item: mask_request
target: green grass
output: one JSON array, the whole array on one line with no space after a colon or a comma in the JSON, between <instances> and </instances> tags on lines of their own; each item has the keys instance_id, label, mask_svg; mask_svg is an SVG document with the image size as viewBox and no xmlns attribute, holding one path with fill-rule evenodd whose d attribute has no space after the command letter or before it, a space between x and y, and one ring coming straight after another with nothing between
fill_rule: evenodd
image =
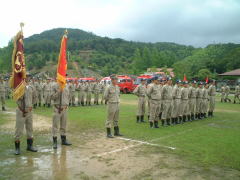
<instances>
[{"instance_id":1,"label":"green grass","mask_svg":"<svg viewBox=\"0 0 240 180\"><path fill-rule=\"evenodd\" d=\"M150 129L148 123L136 124L135 115L137 106L134 104L138 98L132 95L121 95L120 118L120 130L126 137L135 139L148 141L162 145L176 147L176 150L167 150L167 153L172 153L199 166L207 167L205 168L216 166L218 167L229 168L240 170L240 105L238 104L222 103L216 102L216 113L214 113L215 117L203 120L187 123L180 125L155 129ZM68 114L69 120L69 130L75 133L100 131L101 132L105 132L106 107L101 105L102 106L82 107L71 107ZM50 117L52 116L52 109L42 107L35 110L35 113ZM13 102L8 100L7 105L12 108L15 106ZM10 141L9 137L5 137L4 144L6 144ZM39 143L45 144L45 140L40 138ZM8 144L6 148L12 148ZM0 125L3 122L1 117ZM0 155L4 152L0 150ZM219 96L216 100L219 101Z\"/></svg>"}]
</instances>

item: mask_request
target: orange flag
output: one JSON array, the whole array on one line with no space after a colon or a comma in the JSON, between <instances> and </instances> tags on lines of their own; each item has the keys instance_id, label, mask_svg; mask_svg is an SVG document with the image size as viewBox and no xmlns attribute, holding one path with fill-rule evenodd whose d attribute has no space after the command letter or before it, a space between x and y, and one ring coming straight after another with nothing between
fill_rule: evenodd
<instances>
[{"instance_id":1,"label":"orange flag","mask_svg":"<svg viewBox=\"0 0 240 180\"><path fill-rule=\"evenodd\" d=\"M22 27L25 25L22 23L20 24L21 28L21 31L18 32L14 39L14 47L12 55L12 74L9 83L10 86L13 90L13 99L16 101L23 96L25 92L26 82L25 83L26 75L25 63L24 52L23 38L23 34Z\"/></svg>"},{"instance_id":2,"label":"orange flag","mask_svg":"<svg viewBox=\"0 0 240 180\"><path fill-rule=\"evenodd\" d=\"M187 78L185 74L184 75L183 81L186 82L187 80Z\"/></svg>"},{"instance_id":3,"label":"orange flag","mask_svg":"<svg viewBox=\"0 0 240 180\"><path fill-rule=\"evenodd\" d=\"M67 64L67 31L66 29L64 36L62 37L60 50L58 62L57 71L57 81L62 91L63 91L64 87L65 89L66 84L66 80Z\"/></svg>"}]
</instances>

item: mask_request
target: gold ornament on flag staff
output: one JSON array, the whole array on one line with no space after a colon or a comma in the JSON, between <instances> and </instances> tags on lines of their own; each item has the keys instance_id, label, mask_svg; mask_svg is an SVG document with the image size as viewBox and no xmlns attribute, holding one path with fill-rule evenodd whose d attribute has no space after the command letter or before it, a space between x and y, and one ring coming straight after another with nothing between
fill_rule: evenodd
<instances>
[{"instance_id":1,"label":"gold ornament on flag staff","mask_svg":"<svg viewBox=\"0 0 240 180\"><path fill-rule=\"evenodd\" d=\"M23 36L23 31L24 23L20 23L20 27L21 29L17 34L14 39L14 47L12 55L12 75L9 82L11 88L13 88L13 96L14 100L17 100L22 97L25 91L25 87L26 85L25 80L26 76L25 61L24 55Z\"/></svg>"}]
</instances>

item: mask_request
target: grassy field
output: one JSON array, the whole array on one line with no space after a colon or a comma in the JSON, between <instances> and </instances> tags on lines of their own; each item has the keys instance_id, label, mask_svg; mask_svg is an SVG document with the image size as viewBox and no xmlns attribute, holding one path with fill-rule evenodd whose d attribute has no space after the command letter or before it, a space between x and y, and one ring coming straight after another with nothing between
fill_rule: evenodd
<instances>
[{"instance_id":1,"label":"grassy field","mask_svg":"<svg viewBox=\"0 0 240 180\"><path fill-rule=\"evenodd\" d=\"M168 154L175 154L180 158L193 164L207 169L211 167L229 168L233 169L240 170L240 104L219 103L219 98L217 98L216 111L213 118L210 118L186 123L182 125L167 127L161 127L158 129L150 129L148 123L137 124L135 119L136 105L136 97L132 95L121 95L120 118L120 130L124 137L150 142L161 145L175 147L175 150L168 150ZM106 107L102 105L98 106L86 107L71 107L68 114L69 120L69 130L75 133L90 132L105 132L104 124L106 117ZM0 157L11 154L5 149L10 149L14 146L8 142L12 140L11 135L5 133L1 138L1 142ZM51 117L52 113L52 109L42 107L35 110L34 113L45 116ZM40 137L36 134L37 143L45 146L49 146L45 136ZM0 125L7 121L7 117L0 112ZM11 108L15 107L15 103L9 100L7 102L7 106Z\"/></svg>"}]
</instances>

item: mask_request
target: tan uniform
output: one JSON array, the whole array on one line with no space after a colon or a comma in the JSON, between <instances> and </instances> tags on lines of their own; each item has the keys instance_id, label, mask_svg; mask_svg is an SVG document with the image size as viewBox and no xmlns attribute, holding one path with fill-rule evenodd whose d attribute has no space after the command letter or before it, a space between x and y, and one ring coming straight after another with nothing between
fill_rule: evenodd
<instances>
[{"instance_id":1,"label":"tan uniform","mask_svg":"<svg viewBox=\"0 0 240 180\"><path fill-rule=\"evenodd\" d=\"M173 87L166 84L165 84L162 89L162 104L163 108L161 109L163 109L162 114L162 120L170 119L172 114L172 108L173 108L172 103L173 97L172 95L173 91Z\"/></svg>"},{"instance_id":2,"label":"tan uniform","mask_svg":"<svg viewBox=\"0 0 240 180\"><path fill-rule=\"evenodd\" d=\"M104 93L106 88L106 84L101 84L101 104L103 104L104 100Z\"/></svg>"},{"instance_id":3,"label":"tan uniform","mask_svg":"<svg viewBox=\"0 0 240 180\"><path fill-rule=\"evenodd\" d=\"M42 88L39 82L34 82L34 84L36 91L36 102L37 104L41 104L42 100L42 98L41 94Z\"/></svg>"},{"instance_id":4,"label":"tan uniform","mask_svg":"<svg viewBox=\"0 0 240 180\"><path fill-rule=\"evenodd\" d=\"M46 83L43 85L43 89L44 101L45 105L48 105L49 104L50 106L51 102L51 84L50 83Z\"/></svg>"},{"instance_id":5,"label":"tan uniform","mask_svg":"<svg viewBox=\"0 0 240 180\"><path fill-rule=\"evenodd\" d=\"M93 89L93 85L90 83L89 82L86 86L86 97L87 95L86 100L86 104L89 105L91 104L92 94Z\"/></svg>"},{"instance_id":6,"label":"tan uniform","mask_svg":"<svg viewBox=\"0 0 240 180\"><path fill-rule=\"evenodd\" d=\"M208 89L206 89L205 87L201 90L203 91L202 104L201 109L201 113L205 114L206 112L207 114L208 108L208 97L209 99L208 94Z\"/></svg>"},{"instance_id":7,"label":"tan uniform","mask_svg":"<svg viewBox=\"0 0 240 180\"><path fill-rule=\"evenodd\" d=\"M230 88L231 87L227 86L225 88L225 101L227 101L231 102L230 98L228 97L230 93Z\"/></svg>"},{"instance_id":8,"label":"tan uniform","mask_svg":"<svg viewBox=\"0 0 240 180\"><path fill-rule=\"evenodd\" d=\"M52 132L54 137L56 137L59 129L58 127L60 122L60 134L61 136L65 136L66 132L67 120L67 111L69 103L69 95L70 97L69 91L67 87L65 88L61 94L59 86L58 84L55 84L54 88L53 86L53 91L51 95L51 99L52 97L54 107L53 108L54 111L52 125Z\"/></svg>"},{"instance_id":9,"label":"tan uniform","mask_svg":"<svg viewBox=\"0 0 240 180\"><path fill-rule=\"evenodd\" d=\"M145 96L146 98L146 86L141 84L139 85L134 89L133 94L137 95L138 97L138 105L137 116L144 116L145 112L145 107L146 101Z\"/></svg>"},{"instance_id":10,"label":"tan uniform","mask_svg":"<svg viewBox=\"0 0 240 180\"><path fill-rule=\"evenodd\" d=\"M224 102L225 100L225 87L223 85L221 88L221 102Z\"/></svg>"},{"instance_id":11,"label":"tan uniform","mask_svg":"<svg viewBox=\"0 0 240 180\"><path fill-rule=\"evenodd\" d=\"M189 98L188 96L189 92L189 88L187 88L183 87L181 90L181 106L182 106L180 115L182 116L186 116L189 115Z\"/></svg>"},{"instance_id":12,"label":"tan uniform","mask_svg":"<svg viewBox=\"0 0 240 180\"><path fill-rule=\"evenodd\" d=\"M120 94L120 90L118 86L117 85L115 86L112 84L106 88L104 95L104 99L108 102L107 108L108 116L107 114L107 119L105 124L106 128L111 128L112 124L113 124L114 127L116 127L118 126L119 114L119 106L120 98L119 100Z\"/></svg>"},{"instance_id":13,"label":"tan uniform","mask_svg":"<svg viewBox=\"0 0 240 180\"><path fill-rule=\"evenodd\" d=\"M101 84L100 83L96 83L96 85L95 83L93 87L94 97L94 104L97 104L98 106L99 99L99 95L101 91Z\"/></svg>"},{"instance_id":14,"label":"tan uniform","mask_svg":"<svg viewBox=\"0 0 240 180\"><path fill-rule=\"evenodd\" d=\"M201 113L202 102L203 94L202 88L200 88L198 87L196 91L196 112L197 114Z\"/></svg>"},{"instance_id":15,"label":"tan uniform","mask_svg":"<svg viewBox=\"0 0 240 180\"><path fill-rule=\"evenodd\" d=\"M82 83L78 83L76 86L76 90L78 99L79 100L77 101L79 106L81 103L81 97L82 93L81 89Z\"/></svg>"},{"instance_id":16,"label":"tan uniform","mask_svg":"<svg viewBox=\"0 0 240 180\"><path fill-rule=\"evenodd\" d=\"M210 85L208 90L209 96L209 112L213 113L212 112L214 111L215 107L215 101L216 91L216 87L214 85Z\"/></svg>"},{"instance_id":17,"label":"tan uniform","mask_svg":"<svg viewBox=\"0 0 240 180\"><path fill-rule=\"evenodd\" d=\"M25 89L25 93L24 96L17 101L17 106L18 106L16 110L16 118L15 137L15 141L20 140L21 137L23 133L24 125L25 125L27 137L29 139L33 138L33 129L32 114L32 110L34 99L35 94L34 89L31 85L27 85Z\"/></svg>"},{"instance_id":18,"label":"tan uniform","mask_svg":"<svg viewBox=\"0 0 240 180\"><path fill-rule=\"evenodd\" d=\"M75 103L75 99L76 85L75 83L70 83L68 86L70 96L69 94L69 101L70 105L73 105L74 107Z\"/></svg>"},{"instance_id":19,"label":"tan uniform","mask_svg":"<svg viewBox=\"0 0 240 180\"><path fill-rule=\"evenodd\" d=\"M173 89L172 96L173 94L173 104L172 117L175 118L179 117L180 116L180 112L181 98L181 87L178 87L176 84Z\"/></svg>"},{"instance_id":20,"label":"tan uniform","mask_svg":"<svg viewBox=\"0 0 240 180\"><path fill-rule=\"evenodd\" d=\"M189 89L189 110L193 119L194 115L195 117L196 109L196 88L191 86Z\"/></svg>"},{"instance_id":21,"label":"tan uniform","mask_svg":"<svg viewBox=\"0 0 240 180\"><path fill-rule=\"evenodd\" d=\"M150 113L149 122L158 122L159 118L160 111L161 107L161 99L162 87L161 89L160 85L155 84L151 84L148 88L147 90L147 94L149 98L150 102Z\"/></svg>"},{"instance_id":22,"label":"tan uniform","mask_svg":"<svg viewBox=\"0 0 240 180\"><path fill-rule=\"evenodd\" d=\"M240 87L238 84L235 88L234 101L235 104L236 102L236 100L237 98L240 103L240 96L239 98L240 94Z\"/></svg>"},{"instance_id":23,"label":"tan uniform","mask_svg":"<svg viewBox=\"0 0 240 180\"><path fill-rule=\"evenodd\" d=\"M2 109L5 109L5 98L6 94L4 93L6 93L5 84L4 82L0 82L0 100L2 105Z\"/></svg>"},{"instance_id":24,"label":"tan uniform","mask_svg":"<svg viewBox=\"0 0 240 180\"><path fill-rule=\"evenodd\" d=\"M35 82L31 81L33 82L30 82L31 87L33 88L34 93L33 93L35 97L33 99L33 103L34 105L37 104L37 91L35 86Z\"/></svg>"}]
</instances>

